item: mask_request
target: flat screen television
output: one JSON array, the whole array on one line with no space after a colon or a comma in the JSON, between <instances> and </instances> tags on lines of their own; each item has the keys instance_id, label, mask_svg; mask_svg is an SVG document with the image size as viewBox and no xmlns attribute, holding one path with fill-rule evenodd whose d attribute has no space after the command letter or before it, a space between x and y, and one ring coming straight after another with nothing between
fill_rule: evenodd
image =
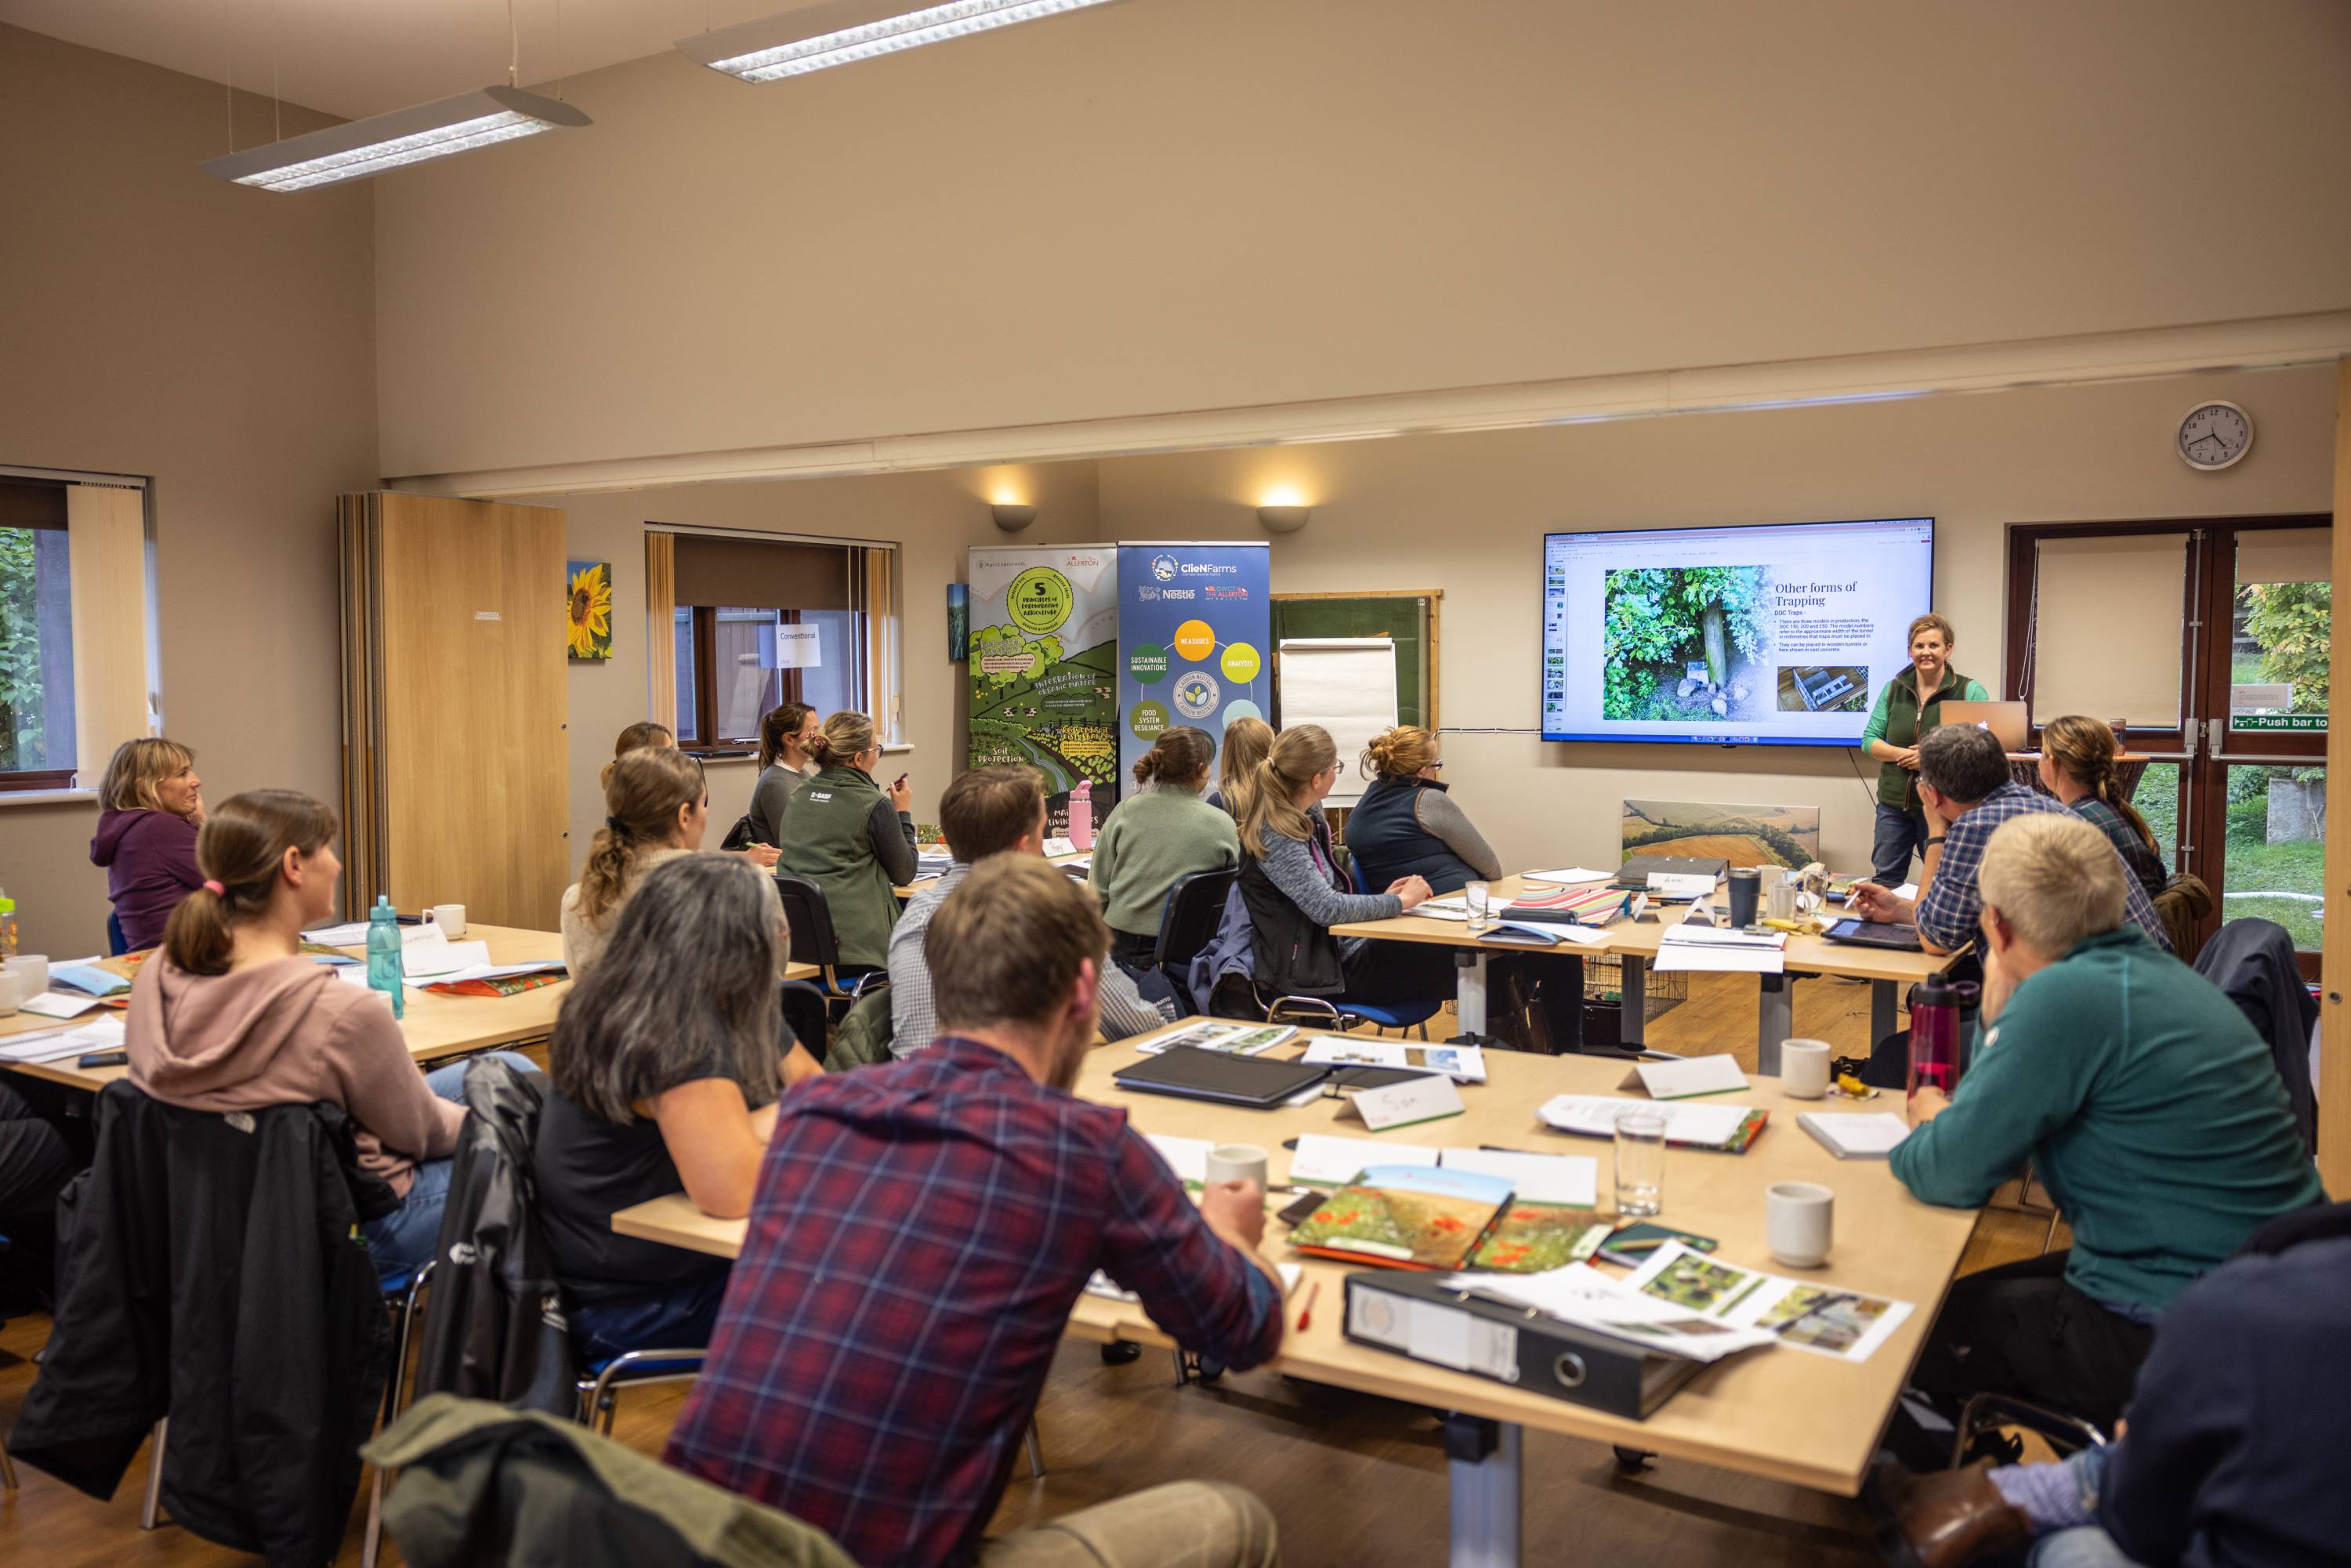
<instances>
[{"instance_id":1,"label":"flat screen television","mask_svg":"<svg viewBox=\"0 0 2351 1568\"><path fill-rule=\"evenodd\" d=\"M1543 739L1725 745L1856 746L1879 686L1908 663L1907 628L1932 605L1933 518L1907 518L1546 534L1544 541L1541 698Z\"/></svg>"}]
</instances>

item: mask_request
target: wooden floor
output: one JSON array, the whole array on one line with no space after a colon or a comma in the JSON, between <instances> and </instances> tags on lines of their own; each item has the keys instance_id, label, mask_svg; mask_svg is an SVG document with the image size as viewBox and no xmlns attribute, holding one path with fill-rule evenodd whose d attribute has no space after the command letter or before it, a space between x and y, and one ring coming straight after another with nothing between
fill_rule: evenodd
<instances>
[{"instance_id":1,"label":"wooden floor","mask_svg":"<svg viewBox=\"0 0 2351 1568\"><path fill-rule=\"evenodd\" d=\"M1174 1387L1172 1357L1153 1352L1128 1366L1104 1367L1094 1346L1071 1341L1061 1348L1038 1414L1050 1474L1037 1482L1019 1465L994 1526L1005 1531L1165 1480L1199 1477L1250 1487L1270 1503L1282 1527L1283 1561L1292 1568L1371 1568L1445 1562L1447 1516L1445 1461L1433 1416L1411 1408L1263 1374L1229 1374L1215 1386ZM1768 1566L1874 1563L1864 1511L1844 1500L1681 1462L1665 1462L1636 1477L1619 1477L1610 1450L1596 1445L1531 1432L1525 1443L1524 1542L1526 1561ZM250 1561L167 1525L147 1533L136 1525L143 1457L113 1500L101 1504L19 1466L22 1490L0 1494L0 1563L49 1568L185 1567ZM1728 1050L1753 1067L1755 984L1746 976L1690 976L1689 998L1651 1021L1649 1044L1682 1053ZM1796 1033L1830 1040L1840 1055L1860 1052L1867 1031L1868 988L1833 981L1805 981L1795 992ZM0 1429L13 1421L49 1324L37 1315L0 1326ZM2039 1252L2046 1221L1994 1210L1980 1222L1964 1267L1977 1269ZM653 1387L625 1397L616 1435L640 1449L656 1453L684 1396L683 1388ZM361 1500L340 1563L357 1563Z\"/></svg>"}]
</instances>

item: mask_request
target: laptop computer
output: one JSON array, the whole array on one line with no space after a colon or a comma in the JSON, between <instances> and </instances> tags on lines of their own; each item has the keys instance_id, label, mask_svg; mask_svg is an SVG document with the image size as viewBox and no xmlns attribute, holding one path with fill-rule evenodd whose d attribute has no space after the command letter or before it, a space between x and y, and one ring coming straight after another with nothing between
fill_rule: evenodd
<instances>
[{"instance_id":1,"label":"laptop computer","mask_svg":"<svg viewBox=\"0 0 2351 1568\"><path fill-rule=\"evenodd\" d=\"M1615 880L1615 885L1646 888L1651 875L1659 874L1704 877L1710 882L1719 880L1729 867L1725 858L1695 858L1642 854L1630 857L1625 861Z\"/></svg>"},{"instance_id":2,"label":"laptop computer","mask_svg":"<svg viewBox=\"0 0 2351 1568\"><path fill-rule=\"evenodd\" d=\"M1990 729L2006 752L2015 753L2026 750L2030 726L2027 704L2021 701L1980 701L1947 700L1939 705L1940 723L1945 726L1969 726Z\"/></svg>"}]
</instances>

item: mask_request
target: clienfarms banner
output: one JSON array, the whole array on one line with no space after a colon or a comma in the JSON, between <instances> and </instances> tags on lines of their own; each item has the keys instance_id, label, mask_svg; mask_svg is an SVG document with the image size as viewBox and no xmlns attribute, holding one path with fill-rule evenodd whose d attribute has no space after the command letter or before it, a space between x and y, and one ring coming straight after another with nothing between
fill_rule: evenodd
<instances>
[{"instance_id":1,"label":"clienfarms banner","mask_svg":"<svg viewBox=\"0 0 2351 1568\"><path fill-rule=\"evenodd\" d=\"M1180 725L1203 728L1221 745L1225 724L1240 716L1265 717L1270 706L1270 548L1266 543L1123 543L1119 550L1118 692L1123 719L1119 732L1122 777L1166 727Z\"/></svg>"},{"instance_id":2,"label":"clienfarms banner","mask_svg":"<svg viewBox=\"0 0 2351 1568\"><path fill-rule=\"evenodd\" d=\"M1100 823L1117 797L1117 708L1118 548L1097 546L973 549L969 551L969 762L972 768L1025 762L1046 774L1053 832L1065 830L1068 791L1081 779L1093 781L1093 820Z\"/></svg>"}]
</instances>

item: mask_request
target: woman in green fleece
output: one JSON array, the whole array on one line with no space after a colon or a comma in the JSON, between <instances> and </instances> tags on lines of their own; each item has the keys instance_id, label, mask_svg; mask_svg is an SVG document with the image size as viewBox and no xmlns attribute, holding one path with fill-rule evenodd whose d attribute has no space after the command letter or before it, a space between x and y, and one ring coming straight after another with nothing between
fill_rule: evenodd
<instances>
[{"instance_id":1,"label":"woman in green fleece","mask_svg":"<svg viewBox=\"0 0 2351 1568\"><path fill-rule=\"evenodd\" d=\"M1918 743L1939 724L1942 700L1989 701L1984 685L1957 672L1949 663L1957 637L1949 621L1930 612L1916 618L1909 626L1908 648L1913 663L1882 687L1863 734L1862 750L1880 765L1872 857L1872 882L1890 889L1903 884L1914 852L1923 858L1930 830L1917 790Z\"/></svg>"},{"instance_id":2,"label":"woman in green fleece","mask_svg":"<svg viewBox=\"0 0 2351 1568\"><path fill-rule=\"evenodd\" d=\"M2325 1199L2266 1042L2220 989L2156 946L2125 918L2125 868L2098 828L2069 813L2033 813L2007 821L1991 838L1979 868L1985 977L1977 1051L1953 1097L1921 1089L1910 1107L1915 1128L1891 1155L1892 1171L1918 1199L1949 1207L1979 1207L2029 1159L2073 1228L2073 1248L1956 1281L1928 1336L1913 1384L1955 1406L1980 1391L2038 1399L2109 1427L2126 1404L2158 1315L2190 1281L2229 1258L2263 1221Z\"/></svg>"},{"instance_id":3,"label":"woman in green fleece","mask_svg":"<svg viewBox=\"0 0 2351 1568\"><path fill-rule=\"evenodd\" d=\"M777 870L814 883L825 894L841 954L837 973L847 978L886 964L888 938L901 911L894 889L912 881L916 868L915 834L911 817L912 790L903 775L884 792L872 775L881 755L873 724L864 716L845 710L828 716L809 748L820 771L799 785L789 801L790 831Z\"/></svg>"},{"instance_id":4,"label":"woman in green fleece","mask_svg":"<svg viewBox=\"0 0 2351 1568\"><path fill-rule=\"evenodd\" d=\"M1111 812L1092 850L1088 879L1102 900L1113 939L1112 956L1126 969L1151 968L1164 906L1175 883L1196 873L1235 869L1239 858L1233 817L1201 799L1216 748L1205 731L1188 726L1165 728L1132 769L1139 789Z\"/></svg>"}]
</instances>

